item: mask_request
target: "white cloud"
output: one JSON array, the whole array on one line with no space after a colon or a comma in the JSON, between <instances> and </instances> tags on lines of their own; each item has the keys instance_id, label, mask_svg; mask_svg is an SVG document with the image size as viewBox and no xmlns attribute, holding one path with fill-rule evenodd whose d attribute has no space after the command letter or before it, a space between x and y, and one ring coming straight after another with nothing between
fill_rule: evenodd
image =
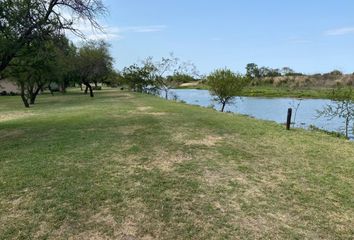
<instances>
[{"instance_id":1,"label":"white cloud","mask_svg":"<svg viewBox=\"0 0 354 240\"><path fill-rule=\"evenodd\" d=\"M166 29L166 26L164 25L152 25L150 26L137 26L121 28L122 31L125 32L145 33L158 32L160 32Z\"/></svg>"},{"instance_id":2,"label":"white cloud","mask_svg":"<svg viewBox=\"0 0 354 240\"><path fill-rule=\"evenodd\" d=\"M333 29L325 31L325 35L332 36L337 36L341 35L354 34L354 27L343 27L345 28L341 28Z\"/></svg>"},{"instance_id":3,"label":"white cloud","mask_svg":"<svg viewBox=\"0 0 354 240\"><path fill-rule=\"evenodd\" d=\"M102 26L102 30L93 28L89 23L81 20L75 24L75 28L79 30L85 37L86 39L91 40L107 40L105 41L119 40L123 38L124 33L151 33L160 32L166 29L168 26L162 25L135 26L121 27ZM73 40L71 41L77 42L82 40L81 38L72 33L68 33L69 38Z\"/></svg>"}]
</instances>

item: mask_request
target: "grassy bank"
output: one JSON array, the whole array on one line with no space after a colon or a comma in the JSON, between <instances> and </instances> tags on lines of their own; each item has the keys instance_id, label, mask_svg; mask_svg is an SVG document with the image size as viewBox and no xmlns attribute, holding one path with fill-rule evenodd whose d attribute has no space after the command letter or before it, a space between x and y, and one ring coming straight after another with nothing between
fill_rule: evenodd
<instances>
[{"instance_id":1,"label":"grassy bank","mask_svg":"<svg viewBox=\"0 0 354 240\"><path fill-rule=\"evenodd\" d=\"M96 94L94 99L75 93L53 96L45 95L39 97L37 105L27 111L22 107L19 97L0 97L0 239L116 239L305 239L350 239L354 234L354 144L348 141L328 136L326 134L301 130L285 131L283 126L270 122L260 121L242 116L218 113L212 110L163 100L156 97L111 90L106 90Z\"/></svg>"},{"instance_id":2,"label":"grassy bank","mask_svg":"<svg viewBox=\"0 0 354 240\"><path fill-rule=\"evenodd\" d=\"M330 96L334 89L335 88L300 88L280 87L270 86L272 85L266 86L254 86L245 88L241 96L265 97L286 97L303 98L307 98L326 99ZM204 84L200 84L196 86L182 87L177 88L179 89L191 89L208 90L208 86Z\"/></svg>"}]
</instances>

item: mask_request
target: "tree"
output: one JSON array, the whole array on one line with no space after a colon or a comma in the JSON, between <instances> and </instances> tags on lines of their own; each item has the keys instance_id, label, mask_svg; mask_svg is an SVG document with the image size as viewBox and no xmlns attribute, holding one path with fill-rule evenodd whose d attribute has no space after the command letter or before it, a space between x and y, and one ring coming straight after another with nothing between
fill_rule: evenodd
<instances>
[{"instance_id":1,"label":"tree","mask_svg":"<svg viewBox=\"0 0 354 240\"><path fill-rule=\"evenodd\" d=\"M274 77L281 76L280 70L278 69L274 69L265 67L261 67L259 70L259 73L260 77Z\"/></svg>"},{"instance_id":2,"label":"tree","mask_svg":"<svg viewBox=\"0 0 354 240\"><path fill-rule=\"evenodd\" d=\"M145 61L144 65L140 66L136 64L134 64L128 67L125 67L122 72L121 75L123 82L129 86L132 91L143 93L156 92L156 90L153 84L154 82L154 76L153 72L155 71L155 66L148 64Z\"/></svg>"},{"instance_id":3,"label":"tree","mask_svg":"<svg viewBox=\"0 0 354 240\"><path fill-rule=\"evenodd\" d=\"M295 74L295 71L292 69L288 67L283 67L281 71L284 76L291 76Z\"/></svg>"},{"instance_id":4,"label":"tree","mask_svg":"<svg viewBox=\"0 0 354 240\"><path fill-rule=\"evenodd\" d=\"M55 34L62 33L66 30L73 32L78 35L82 36L82 34L75 26L78 20L83 19L89 21L93 27L98 28L100 27L95 17L104 14L106 10L101 0L0 0L0 73L7 67L16 56L18 56L22 48L37 39L44 39Z\"/></svg>"},{"instance_id":5,"label":"tree","mask_svg":"<svg viewBox=\"0 0 354 240\"><path fill-rule=\"evenodd\" d=\"M328 118L331 120L336 117L344 119L344 128L345 136L349 139L349 131L352 130L354 131L354 93L351 87L347 88L343 88L339 87L339 88L333 91L330 97L333 103L327 105L324 109L318 112L318 116L323 116Z\"/></svg>"},{"instance_id":6,"label":"tree","mask_svg":"<svg viewBox=\"0 0 354 240\"><path fill-rule=\"evenodd\" d=\"M242 91L244 87L248 84L247 78L246 78L239 74L237 74L228 69L219 69L211 73L207 78L207 83L210 89L211 96L214 96L214 100L222 105L221 112L224 112L225 106L233 101L235 97L239 95Z\"/></svg>"},{"instance_id":7,"label":"tree","mask_svg":"<svg viewBox=\"0 0 354 240\"><path fill-rule=\"evenodd\" d=\"M103 41L91 41L82 46L79 50L75 65L75 74L79 81L86 86L85 93L89 90L91 97L94 97L93 90L91 84L92 83L102 82L111 74L113 66L113 59L110 54L108 49L109 45Z\"/></svg>"},{"instance_id":8,"label":"tree","mask_svg":"<svg viewBox=\"0 0 354 240\"><path fill-rule=\"evenodd\" d=\"M55 72L61 72L58 69L58 58L55 44L59 38L58 36L57 38L49 40L39 40L33 41L22 48L20 52L23 53L22 57L13 59L13 64L4 72L14 81L15 81L20 88L21 92L21 97L25 107L29 107L30 105L34 104L37 96L41 90L58 76Z\"/></svg>"},{"instance_id":9,"label":"tree","mask_svg":"<svg viewBox=\"0 0 354 240\"><path fill-rule=\"evenodd\" d=\"M260 76L260 72L258 67L257 64L253 63L249 63L248 65L247 63L246 70L246 76L251 79L259 78Z\"/></svg>"},{"instance_id":10,"label":"tree","mask_svg":"<svg viewBox=\"0 0 354 240\"><path fill-rule=\"evenodd\" d=\"M183 84L184 83L188 83L198 81L195 76L189 73L176 73L171 76L166 77L169 78L169 81L173 82L177 85Z\"/></svg>"},{"instance_id":11,"label":"tree","mask_svg":"<svg viewBox=\"0 0 354 240\"><path fill-rule=\"evenodd\" d=\"M74 72L75 68L73 63L75 62L77 55L77 50L76 46L72 43L64 36L58 36L55 41L55 47L53 50L56 57L56 67L52 69L52 75L51 82L55 83L58 85L61 92L64 93L66 92L66 88L72 83L75 83L75 76Z\"/></svg>"},{"instance_id":12,"label":"tree","mask_svg":"<svg viewBox=\"0 0 354 240\"><path fill-rule=\"evenodd\" d=\"M165 99L168 99L168 96L171 89L177 87L178 83L176 80L182 76L186 76L197 75L196 67L192 63L188 62L180 62L180 59L174 56L173 53L170 53L169 57L162 57L160 61L154 62L152 57L147 58L144 62L144 65L150 66L152 70L152 78L153 82L152 83L155 88L160 91L164 93Z\"/></svg>"}]
</instances>

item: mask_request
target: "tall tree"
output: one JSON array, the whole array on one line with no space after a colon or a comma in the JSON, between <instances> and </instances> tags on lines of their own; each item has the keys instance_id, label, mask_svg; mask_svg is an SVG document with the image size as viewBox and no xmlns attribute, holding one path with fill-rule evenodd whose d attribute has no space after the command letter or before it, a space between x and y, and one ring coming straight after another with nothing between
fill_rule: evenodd
<instances>
[{"instance_id":1,"label":"tall tree","mask_svg":"<svg viewBox=\"0 0 354 240\"><path fill-rule=\"evenodd\" d=\"M81 83L86 86L85 94L89 90L91 97L94 97L93 91L91 83L95 83L104 81L111 74L113 66L113 59L109 52L109 46L106 42L102 41L91 41L82 46L79 50L75 65L75 73Z\"/></svg>"},{"instance_id":2,"label":"tall tree","mask_svg":"<svg viewBox=\"0 0 354 240\"><path fill-rule=\"evenodd\" d=\"M8 66L15 57L19 55L22 48L36 39L42 39L54 34L61 33L66 29L79 35L83 35L75 26L76 22L81 19L88 21L96 28L100 27L96 19L96 17L107 12L101 0L0 0L0 73Z\"/></svg>"}]
</instances>

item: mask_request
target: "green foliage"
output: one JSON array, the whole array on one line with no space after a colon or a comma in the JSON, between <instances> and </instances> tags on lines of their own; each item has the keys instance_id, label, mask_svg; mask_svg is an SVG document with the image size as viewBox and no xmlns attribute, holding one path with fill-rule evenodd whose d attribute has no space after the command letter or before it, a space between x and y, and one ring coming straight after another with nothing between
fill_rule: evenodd
<instances>
[{"instance_id":1,"label":"green foliage","mask_svg":"<svg viewBox=\"0 0 354 240\"><path fill-rule=\"evenodd\" d=\"M248 65L247 63L246 70L246 76L251 79L258 78L260 77L260 71L257 65L258 64L253 63L249 63Z\"/></svg>"},{"instance_id":2,"label":"green foliage","mask_svg":"<svg viewBox=\"0 0 354 240\"><path fill-rule=\"evenodd\" d=\"M168 76L169 80L170 79L169 81L177 83L177 84L188 83L193 82L198 80L196 79L192 75L180 73L177 73L171 76Z\"/></svg>"},{"instance_id":3,"label":"green foliage","mask_svg":"<svg viewBox=\"0 0 354 240\"><path fill-rule=\"evenodd\" d=\"M21 96L25 106L29 107L28 102L33 105L40 90L42 90L52 82L60 84L65 78L69 68L72 64L69 63L65 51L69 51L71 50L67 39L63 36L58 36L50 39L44 40L37 39L30 44L26 44L20 51L20 56L13 59L11 64L4 73L8 77L17 83L21 90Z\"/></svg>"},{"instance_id":4,"label":"green foliage","mask_svg":"<svg viewBox=\"0 0 354 240\"><path fill-rule=\"evenodd\" d=\"M80 83L84 84L90 91L90 96L93 97L93 92L90 83L95 83L96 88L98 82L103 82L112 74L113 68L113 59L109 52L109 46L106 42L102 41L90 41L82 46L79 50L75 63L75 68L74 73Z\"/></svg>"},{"instance_id":5,"label":"green foliage","mask_svg":"<svg viewBox=\"0 0 354 240\"><path fill-rule=\"evenodd\" d=\"M152 87L153 85L153 73L155 69L154 65L145 64L142 66L135 64L124 68L121 75L123 83L129 86L130 89L136 92L145 93L147 93L151 91L155 91L156 90Z\"/></svg>"},{"instance_id":6,"label":"green foliage","mask_svg":"<svg viewBox=\"0 0 354 240\"><path fill-rule=\"evenodd\" d=\"M241 75L235 73L228 69L219 69L211 73L207 78L207 85L208 83L210 93L214 96L214 100L223 105L221 111L224 111L225 105L229 103L237 96L241 94L244 87L248 85L248 79Z\"/></svg>"},{"instance_id":7,"label":"green foliage","mask_svg":"<svg viewBox=\"0 0 354 240\"><path fill-rule=\"evenodd\" d=\"M80 32L76 29L74 25L80 18L84 18L90 22L95 27L100 27L95 19L96 16L104 14L106 10L101 0L67 0L63 1L53 0L2 0L0 3L0 70L1 73L19 53L23 47L39 39L45 39L62 32L65 29L80 35ZM71 14L64 14L67 12Z\"/></svg>"}]
</instances>

